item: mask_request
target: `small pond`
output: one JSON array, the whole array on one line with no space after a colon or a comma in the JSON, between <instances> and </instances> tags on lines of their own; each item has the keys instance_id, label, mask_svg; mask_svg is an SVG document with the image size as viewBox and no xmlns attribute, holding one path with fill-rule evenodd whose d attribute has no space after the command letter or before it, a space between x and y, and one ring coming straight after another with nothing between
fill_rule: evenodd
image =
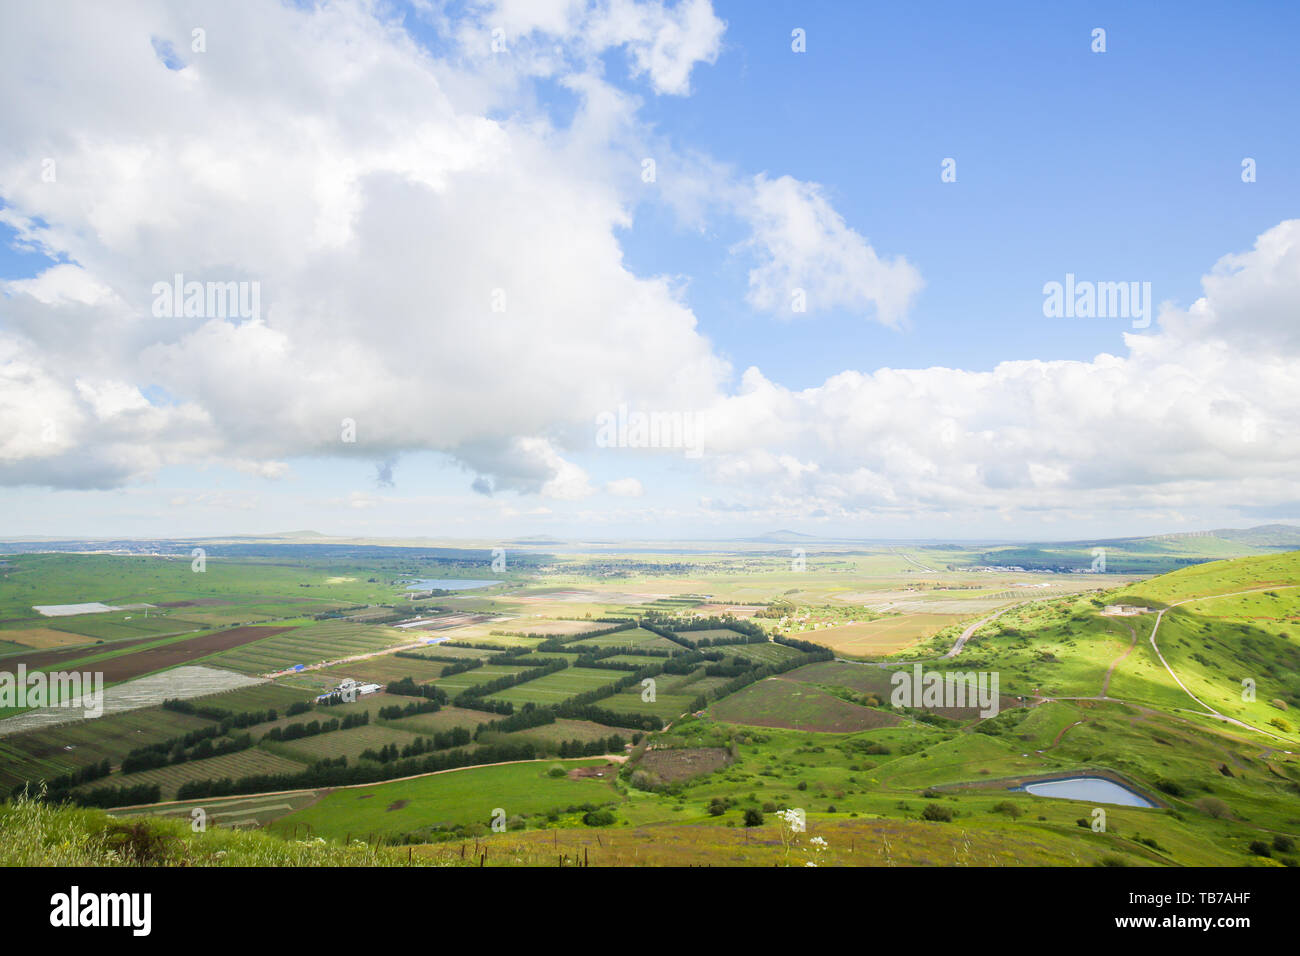
<instances>
[{"instance_id":1,"label":"small pond","mask_svg":"<svg viewBox=\"0 0 1300 956\"><path fill-rule=\"evenodd\" d=\"M1154 803L1131 789L1106 778L1094 776L1076 776L1067 778L1032 782L1017 788L1037 796L1077 800L1087 802L1140 807L1156 807Z\"/></svg>"}]
</instances>

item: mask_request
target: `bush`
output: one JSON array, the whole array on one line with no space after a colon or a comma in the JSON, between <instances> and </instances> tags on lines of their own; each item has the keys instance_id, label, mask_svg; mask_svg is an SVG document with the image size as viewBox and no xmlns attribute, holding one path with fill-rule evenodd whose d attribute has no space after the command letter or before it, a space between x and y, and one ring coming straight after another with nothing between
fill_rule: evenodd
<instances>
[{"instance_id":1,"label":"bush","mask_svg":"<svg viewBox=\"0 0 1300 956\"><path fill-rule=\"evenodd\" d=\"M992 807L990 812L1003 814L1013 819L1017 818L1025 812L1015 803L1010 801L1002 801Z\"/></svg>"},{"instance_id":2,"label":"bush","mask_svg":"<svg viewBox=\"0 0 1300 956\"><path fill-rule=\"evenodd\" d=\"M1197 801L1196 805L1199 810L1217 819L1229 819L1232 815L1230 809L1226 803L1220 799L1215 797L1204 797Z\"/></svg>"},{"instance_id":3,"label":"bush","mask_svg":"<svg viewBox=\"0 0 1300 956\"><path fill-rule=\"evenodd\" d=\"M1184 796L1186 792L1185 788L1180 784L1171 780L1162 778L1156 780L1154 785L1159 790L1171 796L1178 797Z\"/></svg>"},{"instance_id":4,"label":"bush","mask_svg":"<svg viewBox=\"0 0 1300 956\"><path fill-rule=\"evenodd\" d=\"M763 821L763 813L759 810L755 808L747 808L744 812L743 820L746 827L754 827L762 825Z\"/></svg>"},{"instance_id":5,"label":"bush","mask_svg":"<svg viewBox=\"0 0 1300 956\"><path fill-rule=\"evenodd\" d=\"M1271 850L1269 844L1261 840L1251 841L1249 847L1249 851L1253 854L1262 857L1271 857Z\"/></svg>"},{"instance_id":6,"label":"bush","mask_svg":"<svg viewBox=\"0 0 1300 956\"><path fill-rule=\"evenodd\" d=\"M951 809L938 804L930 804L925 807L921 815L922 819L930 821L941 822L951 822L953 818L953 813Z\"/></svg>"},{"instance_id":7,"label":"bush","mask_svg":"<svg viewBox=\"0 0 1300 956\"><path fill-rule=\"evenodd\" d=\"M1280 834L1274 836L1272 843L1272 847L1280 852L1292 852L1295 848L1295 840L1289 836Z\"/></svg>"},{"instance_id":8,"label":"bush","mask_svg":"<svg viewBox=\"0 0 1300 956\"><path fill-rule=\"evenodd\" d=\"M613 812L609 810L596 810L585 813L582 819L585 825L589 826L598 827L608 826L616 823L616 818Z\"/></svg>"}]
</instances>

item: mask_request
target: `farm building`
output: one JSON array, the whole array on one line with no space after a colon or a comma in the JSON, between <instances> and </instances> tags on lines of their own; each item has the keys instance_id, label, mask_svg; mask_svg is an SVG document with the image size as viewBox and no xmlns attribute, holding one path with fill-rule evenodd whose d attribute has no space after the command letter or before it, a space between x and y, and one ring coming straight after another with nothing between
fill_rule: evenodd
<instances>
[{"instance_id":1,"label":"farm building","mask_svg":"<svg viewBox=\"0 0 1300 956\"><path fill-rule=\"evenodd\" d=\"M358 697L382 691L382 685L377 683L358 683L350 679L344 679L332 690L315 698L316 702L322 702L337 694L346 697L350 694L354 694Z\"/></svg>"}]
</instances>

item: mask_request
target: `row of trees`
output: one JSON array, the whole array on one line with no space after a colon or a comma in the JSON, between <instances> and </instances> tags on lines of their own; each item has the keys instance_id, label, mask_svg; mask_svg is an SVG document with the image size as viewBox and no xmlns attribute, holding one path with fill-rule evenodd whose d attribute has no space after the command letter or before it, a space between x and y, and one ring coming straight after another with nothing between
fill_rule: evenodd
<instances>
[{"instance_id":1,"label":"row of trees","mask_svg":"<svg viewBox=\"0 0 1300 956\"><path fill-rule=\"evenodd\" d=\"M229 778L196 780L185 783L178 789L177 800L295 789L311 789L380 782L396 778L463 767L502 762L535 759L537 750L531 743L513 745L496 745L479 747L472 752L458 749L384 763L367 762L348 767L346 758L319 762L306 771L289 774L264 774L245 776L234 781Z\"/></svg>"}]
</instances>

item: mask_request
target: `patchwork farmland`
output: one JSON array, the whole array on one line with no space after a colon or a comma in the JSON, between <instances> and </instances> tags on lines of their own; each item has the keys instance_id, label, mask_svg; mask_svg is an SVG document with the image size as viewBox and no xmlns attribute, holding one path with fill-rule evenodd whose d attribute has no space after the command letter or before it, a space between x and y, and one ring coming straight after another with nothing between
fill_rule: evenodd
<instances>
[{"instance_id":1,"label":"patchwork farmland","mask_svg":"<svg viewBox=\"0 0 1300 956\"><path fill-rule=\"evenodd\" d=\"M671 852L690 860L697 841L721 847L727 825L772 818L772 807L803 805L823 833L856 819L906 829L917 799L955 806L974 831L990 806L1040 798L1007 795L1006 786L1063 771L1118 775L1100 761L1115 740L1133 757L1116 779L1157 801L1170 774L1196 780L1198 760L1239 746L1208 718L1188 714L1187 696L1123 619L1101 613L1106 604L1142 601L1141 584L1119 581L1115 597L1078 590L1023 603L1011 586L1003 615L975 631L961 652L961 669L997 669L1004 681L997 716L951 707L892 708L887 652L907 643L907 652L939 668L968 617L925 640L937 617L919 607L872 618L865 605L836 605L837 594L869 595L870 577L807 589L808 604L793 602L791 578L775 571L766 585L753 573L711 581L695 576L679 592L714 596L713 607L751 609L743 632L692 597L642 617L651 627L677 629L681 643L639 625L592 638L637 590L589 581L570 595L597 608L592 620L519 616L510 587L495 591L496 618L438 632L450 640L395 654L429 633L392 625L440 613L424 606L317 601L319 620L279 616L268 624L137 636L72 647L24 648L8 660L55 654L54 663L89 662L111 673L181 674L195 657L216 674L259 676L252 686L0 737L0 782L11 789L44 784L66 798L98 806L188 798L157 810L176 819L186 807L204 806L216 827L259 827L276 834L407 842L432 861L441 840L499 840L487 827L494 809L504 808L519 853L531 854L530 831L672 827ZM1297 732L1284 709L1261 715L1216 695L1214 671L1245 661L1259 673L1262 696L1290 703L1283 663L1294 650L1297 591L1279 583L1270 593L1186 604L1165 614L1162 651L1185 682L1250 726L1283 735ZM1283 832L1288 825L1268 793L1300 775L1291 757L1275 747L1258 773L1245 749L1215 797ZM1182 861L1230 859L1244 851L1182 836L1202 812L1194 795L1180 803L1183 822L1140 824ZM1068 852L1076 815L1036 804L1046 860ZM192 594L169 614L276 607L264 594L207 598ZM315 699L345 678L398 688L327 706ZM846 656L842 638L860 627L873 634L908 629L907 635ZM1145 736L1153 733L1201 756L1174 760ZM1224 577L1273 582L1289 573L1261 566ZM1112 842L1107 852L1150 862L1149 846ZM381 574L318 574L348 589ZM1259 823L1216 817L1237 841ZM1118 712L1130 700L1143 709L1132 723ZM1008 845L1010 821L989 845ZM936 583L935 593L958 590L960 582ZM891 578L882 593L908 594ZM461 695L491 683L491 693ZM1040 695L1066 693L1071 703Z\"/></svg>"}]
</instances>

